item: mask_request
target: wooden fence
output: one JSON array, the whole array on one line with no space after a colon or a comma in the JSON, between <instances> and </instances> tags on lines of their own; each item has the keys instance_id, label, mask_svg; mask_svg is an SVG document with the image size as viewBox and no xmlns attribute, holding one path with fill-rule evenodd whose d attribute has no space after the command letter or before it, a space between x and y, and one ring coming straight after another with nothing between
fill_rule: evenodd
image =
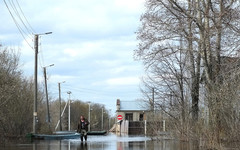
<instances>
[{"instance_id":1,"label":"wooden fence","mask_svg":"<svg viewBox=\"0 0 240 150\"><path fill-rule=\"evenodd\" d=\"M154 122L138 121L132 121L124 120L118 125L119 129L120 130L116 130L122 134L137 135L151 134L156 131L165 131L165 121L158 122Z\"/></svg>"}]
</instances>

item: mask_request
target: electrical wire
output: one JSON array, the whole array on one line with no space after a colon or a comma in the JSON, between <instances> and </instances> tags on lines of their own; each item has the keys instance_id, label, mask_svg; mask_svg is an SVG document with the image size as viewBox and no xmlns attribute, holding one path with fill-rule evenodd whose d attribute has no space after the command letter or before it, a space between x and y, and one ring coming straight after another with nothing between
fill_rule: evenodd
<instances>
[{"instance_id":1,"label":"electrical wire","mask_svg":"<svg viewBox=\"0 0 240 150\"><path fill-rule=\"evenodd\" d=\"M11 16L17 28L24 40L32 50L33 48L29 42L28 42L26 38L26 34L28 37L29 35L24 31L27 30L27 32L31 32L30 31L29 29L21 18L18 12L15 8L16 8L14 4L10 1L10 5L17 16L21 21L23 25L25 28L25 30L24 30L18 22L14 15L14 14L11 10L7 2L5 1L7 0L3 0L5 5L7 8L7 9Z\"/></svg>"},{"instance_id":2,"label":"electrical wire","mask_svg":"<svg viewBox=\"0 0 240 150\"><path fill-rule=\"evenodd\" d=\"M26 25L23 20L21 16L18 11L18 10L15 5L14 2L9 0L9 3L12 8L12 9L15 13L25 28L26 30L26 32L24 31L25 34L30 38L32 38L28 36L32 34L32 33ZM26 33L27 32L29 33Z\"/></svg>"},{"instance_id":3,"label":"electrical wire","mask_svg":"<svg viewBox=\"0 0 240 150\"><path fill-rule=\"evenodd\" d=\"M42 38L40 36L39 41L39 49L38 53L40 54L39 61L40 66L42 69L44 65L45 66L43 54L42 47L42 41L41 43Z\"/></svg>"},{"instance_id":4,"label":"electrical wire","mask_svg":"<svg viewBox=\"0 0 240 150\"><path fill-rule=\"evenodd\" d=\"M19 0L16 0L16 2L21 12L21 13L26 21L30 28L33 33L37 33L35 31L29 22L24 14L18 1Z\"/></svg>"},{"instance_id":5,"label":"electrical wire","mask_svg":"<svg viewBox=\"0 0 240 150\"><path fill-rule=\"evenodd\" d=\"M106 91L99 91L95 90L87 91L81 90L81 87L80 89L78 88L79 89L73 88L69 88L65 86L64 85L64 90L61 91L63 92L72 91L74 93L82 93L86 94L84 95L89 94L97 96L112 97L112 96L117 94L114 93L112 94L108 94L112 92ZM120 95L138 94L139 94L141 93L133 92L125 92L121 94ZM57 92L54 92L55 95L57 95ZM59 91L56 89L54 90L52 91ZM118 95L119 97L119 93Z\"/></svg>"},{"instance_id":6,"label":"electrical wire","mask_svg":"<svg viewBox=\"0 0 240 150\"><path fill-rule=\"evenodd\" d=\"M18 4L18 0L15 0L16 4L17 2L17 8L13 0L10 1L11 0L9 0L11 5L11 1L12 2L13 10L15 10L15 12L18 17L24 26L26 30L27 30L30 35L36 32L34 30L32 27L26 17L22 10L22 9L19 3ZM25 19L26 23L24 22ZM20 9L20 14L19 12ZM23 17L21 17L22 15ZM24 17L24 20L23 19Z\"/></svg>"}]
</instances>

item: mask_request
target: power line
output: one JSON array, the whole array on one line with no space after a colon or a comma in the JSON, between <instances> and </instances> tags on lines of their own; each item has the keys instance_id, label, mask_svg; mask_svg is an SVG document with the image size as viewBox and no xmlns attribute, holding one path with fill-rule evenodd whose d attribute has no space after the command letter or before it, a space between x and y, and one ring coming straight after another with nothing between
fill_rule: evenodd
<instances>
[{"instance_id":1,"label":"power line","mask_svg":"<svg viewBox=\"0 0 240 150\"><path fill-rule=\"evenodd\" d=\"M80 88L69 86L71 85L64 84L64 88L68 90L74 91L82 93L84 92L85 93L90 93L100 95L98 94L106 95L110 95L112 94L108 94L111 93L111 90L107 90L109 91L105 90L106 91L100 90L94 89L84 88ZM137 94L141 91L137 92L135 91L137 90L133 90L129 91L129 90L121 94ZM51 88L57 90L56 87L53 87Z\"/></svg>"},{"instance_id":2,"label":"power line","mask_svg":"<svg viewBox=\"0 0 240 150\"><path fill-rule=\"evenodd\" d=\"M84 93L85 97L87 95L102 96L107 97L117 96L115 97L122 96L126 96L135 95L137 94L138 95L142 93L134 92L121 92L117 94L116 93L115 91L114 93L108 92L103 93L95 92L88 91L86 92L87 91L77 90L73 90L73 88L66 88L68 89L64 89L63 92L65 91L65 92L69 91L69 90L74 92L75 93ZM58 93L54 92L53 95L54 93L56 94Z\"/></svg>"},{"instance_id":3,"label":"power line","mask_svg":"<svg viewBox=\"0 0 240 150\"><path fill-rule=\"evenodd\" d=\"M26 30L27 30L29 34L31 34L35 33L34 29L32 27L26 17L24 13L21 8L20 3L19 5L18 0L15 0L17 4L17 8L13 0L10 1L11 0L9 0L11 5L13 9L15 12L15 13L18 17L24 26ZM24 22L25 19L26 23ZM20 9L20 14L19 12ZM23 17L21 17L22 15ZM23 19L24 17L24 20Z\"/></svg>"},{"instance_id":4,"label":"power line","mask_svg":"<svg viewBox=\"0 0 240 150\"><path fill-rule=\"evenodd\" d=\"M33 33L37 33L35 31L27 19L22 10L20 5L19 4L18 0L16 0L18 6L22 14L26 21Z\"/></svg>"},{"instance_id":5,"label":"power line","mask_svg":"<svg viewBox=\"0 0 240 150\"><path fill-rule=\"evenodd\" d=\"M18 11L18 10L15 5L14 2L9 0L10 5L12 8L12 9L15 13L25 28L28 33L27 35L24 31L24 33L29 37L28 35L33 33L30 31L29 30L25 23L24 22L21 16Z\"/></svg>"},{"instance_id":6,"label":"power line","mask_svg":"<svg viewBox=\"0 0 240 150\"><path fill-rule=\"evenodd\" d=\"M43 54L43 52L42 48L43 50L42 45L42 41L41 43L42 38L40 36L40 39L39 46L40 44L39 48L40 46L39 55L40 53L39 61L41 68L44 66L45 66Z\"/></svg>"},{"instance_id":7,"label":"power line","mask_svg":"<svg viewBox=\"0 0 240 150\"><path fill-rule=\"evenodd\" d=\"M18 22L16 18L15 19L14 14L11 10L7 2L5 1L7 0L4 0L4 3L7 8L7 9L11 16L18 30L25 41L32 50L33 48L29 42L27 40L24 34L26 34L28 36L25 31ZM18 12L14 4L15 3L11 3L10 1L10 5L17 16L21 21L27 31L28 33L29 31L29 29L24 22Z\"/></svg>"}]
</instances>

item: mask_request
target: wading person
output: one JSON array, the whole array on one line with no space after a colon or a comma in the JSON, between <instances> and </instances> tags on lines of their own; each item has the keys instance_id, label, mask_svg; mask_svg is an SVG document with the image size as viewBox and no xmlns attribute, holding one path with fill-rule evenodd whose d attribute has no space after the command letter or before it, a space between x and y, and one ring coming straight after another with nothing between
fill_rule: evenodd
<instances>
[{"instance_id":1,"label":"wading person","mask_svg":"<svg viewBox=\"0 0 240 150\"><path fill-rule=\"evenodd\" d=\"M83 139L84 137L85 141L87 141L87 137L88 127L89 123L87 119L84 118L84 116L81 116L79 121L78 124L78 130L77 130L80 134L81 140L83 143Z\"/></svg>"}]
</instances>

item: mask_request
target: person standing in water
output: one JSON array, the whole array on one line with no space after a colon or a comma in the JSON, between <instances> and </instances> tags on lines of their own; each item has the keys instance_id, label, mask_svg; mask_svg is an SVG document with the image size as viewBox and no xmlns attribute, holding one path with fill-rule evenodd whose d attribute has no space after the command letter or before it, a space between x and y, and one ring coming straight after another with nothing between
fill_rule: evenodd
<instances>
[{"instance_id":1,"label":"person standing in water","mask_svg":"<svg viewBox=\"0 0 240 150\"><path fill-rule=\"evenodd\" d=\"M80 116L80 119L78 123L78 130L77 130L80 134L81 140L83 143L83 136L86 142L87 141L87 137L88 127L89 123L87 119L86 120L84 116Z\"/></svg>"}]
</instances>

